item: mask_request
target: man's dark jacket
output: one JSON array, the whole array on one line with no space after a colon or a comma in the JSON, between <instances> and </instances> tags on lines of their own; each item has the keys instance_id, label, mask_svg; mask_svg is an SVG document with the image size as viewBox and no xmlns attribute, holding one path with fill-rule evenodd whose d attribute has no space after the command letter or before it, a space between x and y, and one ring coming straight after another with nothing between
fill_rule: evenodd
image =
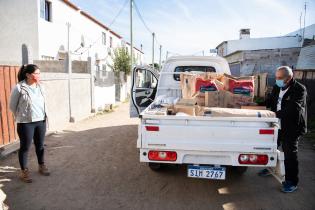
<instances>
[{"instance_id":1,"label":"man's dark jacket","mask_svg":"<svg viewBox=\"0 0 315 210\"><path fill-rule=\"evenodd\" d=\"M287 136L296 137L305 134L307 130L307 105L306 101L307 93L305 86L293 79L288 83L288 88L289 88L282 98L281 109L280 111L277 111L277 104L280 88L276 85L274 86L272 91L266 102L267 107L272 111L276 112L277 117L281 119L281 131L282 135Z\"/></svg>"}]
</instances>

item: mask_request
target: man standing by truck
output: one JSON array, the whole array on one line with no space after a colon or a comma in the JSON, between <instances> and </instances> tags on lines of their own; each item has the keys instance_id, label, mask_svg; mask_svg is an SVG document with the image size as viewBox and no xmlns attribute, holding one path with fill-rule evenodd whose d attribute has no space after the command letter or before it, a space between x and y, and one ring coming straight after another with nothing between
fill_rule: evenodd
<instances>
[{"instance_id":1,"label":"man standing by truck","mask_svg":"<svg viewBox=\"0 0 315 210\"><path fill-rule=\"evenodd\" d=\"M306 100L307 92L305 86L298 82L293 77L293 72L291 68L287 66L281 66L276 71L276 84L273 88L271 95L268 98L266 102L267 107L276 113L276 116L280 119L281 129L279 130L278 141L278 147L281 146L284 153L285 161L284 160L285 168L285 180L282 184L282 192L288 193L293 192L297 189L298 181L298 159L297 155L298 149L298 142L301 136L306 133L307 127L306 125L307 121L307 107ZM259 176L267 176L271 173L266 169L259 172Z\"/></svg>"}]
</instances>

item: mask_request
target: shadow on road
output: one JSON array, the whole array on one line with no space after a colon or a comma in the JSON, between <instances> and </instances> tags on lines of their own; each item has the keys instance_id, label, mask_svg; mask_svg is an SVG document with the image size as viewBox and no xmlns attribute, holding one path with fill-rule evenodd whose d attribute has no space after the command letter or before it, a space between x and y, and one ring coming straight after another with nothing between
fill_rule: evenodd
<instances>
[{"instance_id":1,"label":"shadow on road","mask_svg":"<svg viewBox=\"0 0 315 210\"><path fill-rule=\"evenodd\" d=\"M169 166L160 172L154 172L145 164L139 162L139 154L136 148L137 130L137 125L122 125L118 126L105 127L76 131L70 130L47 137L46 142L46 161L52 172L51 177L43 177L38 174L34 148L31 149L29 156L29 164L34 183L30 184L21 183L17 177L18 162L16 153L0 161L0 171L2 188L7 195L7 203L11 209L68 209L170 209L174 210L191 209L297 209L311 209L315 205L314 198L315 181L313 177L315 173L313 165L315 157L313 150L305 148L300 150L301 174L301 185L299 191L293 194L286 195L279 192L279 183L271 177L261 178L256 175L258 169L249 169L242 177L229 168L227 172L227 179L223 181L217 180L205 180L186 177L186 166Z\"/></svg>"}]
</instances>

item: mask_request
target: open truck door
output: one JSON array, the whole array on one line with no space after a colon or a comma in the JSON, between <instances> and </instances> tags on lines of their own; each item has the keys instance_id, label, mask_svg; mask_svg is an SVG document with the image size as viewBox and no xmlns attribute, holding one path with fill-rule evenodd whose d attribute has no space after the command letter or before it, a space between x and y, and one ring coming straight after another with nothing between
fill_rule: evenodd
<instances>
[{"instance_id":1,"label":"open truck door","mask_svg":"<svg viewBox=\"0 0 315 210\"><path fill-rule=\"evenodd\" d=\"M158 73L150 67L148 66L144 67L142 66L140 67L136 67L133 69L132 76L131 92L130 111L130 117L139 117L140 113L151 104L154 100L156 95L158 82Z\"/></svg>"}]
</instances>

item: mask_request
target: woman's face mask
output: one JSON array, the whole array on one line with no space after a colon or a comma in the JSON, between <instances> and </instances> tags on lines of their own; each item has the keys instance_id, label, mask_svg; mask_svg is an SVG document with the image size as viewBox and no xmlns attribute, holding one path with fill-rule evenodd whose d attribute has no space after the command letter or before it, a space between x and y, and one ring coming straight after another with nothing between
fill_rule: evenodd
<instances>
[{"instance_id":1,"label":"woman's face mask","mask_svg":"<svg viewBox=\"0 0 315 210\"><path fill-rule=\"evenodd\" d=\"M28 78L34 82L37 83L41 82L40 81L40 72L41 71L37 70L36 71L30 74L29 74Z\"/></svg>"},{"instance_id":2,"label":"woman's face mask","mask_svg":"<svg viewBox=\"0 0 315 210\"><path fill-rule=\"evenodd\" d=\"M40 73L33 73L32 76L33 81L37 83L41 82L40 81Z\"/></svg>"}]
</instances>

